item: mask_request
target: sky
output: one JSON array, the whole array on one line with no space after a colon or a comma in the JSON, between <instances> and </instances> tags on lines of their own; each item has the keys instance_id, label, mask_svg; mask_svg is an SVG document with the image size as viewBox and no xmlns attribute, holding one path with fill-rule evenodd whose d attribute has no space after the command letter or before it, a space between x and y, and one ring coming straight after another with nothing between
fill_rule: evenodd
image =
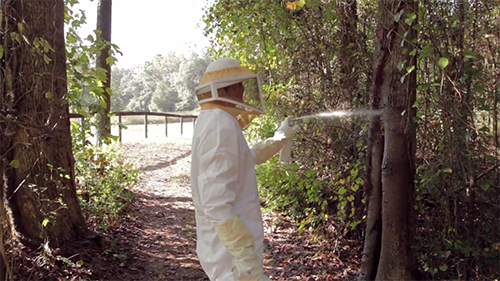
<instances>
[{"instance_id":1,"label":"sky","mask_svg":"<svg viewBox=\"0 0 500 281\"><path fill-rule=\"evenodd\" d=\"M112 28L111 41L119 47L124 56L118 56L117 68L131 68L152 59L155 55L173 52L180 54L188 54L192 51L201 54L209 45L209 39L203 36L201 19L204 13L203 9L213 0L114 0L112 4ZM97 0L80 0L79 4L73 7L73 11L84 10L87 17L87 24L80 29L80 37L87 37L96 28L97 8Z\"/></svg>"}]
</instances>

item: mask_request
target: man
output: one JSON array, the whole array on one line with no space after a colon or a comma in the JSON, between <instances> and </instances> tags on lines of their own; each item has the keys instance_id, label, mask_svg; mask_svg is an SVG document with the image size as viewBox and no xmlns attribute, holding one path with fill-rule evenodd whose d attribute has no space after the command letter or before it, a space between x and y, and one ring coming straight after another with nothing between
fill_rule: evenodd
<instances>
[{"instance_id":1,"label":"man","mask_svg":"<svg viewBox=\"0 0 500 281\"><path fill-rule=\"evenodd\" d=\"M257 116L265 113L261 91L259 77L248 69L243 67L234 59L222 58L213 62L208 66L200 84L196 89L197 98L202 110L197 119L192 142L192 166L191 175L192 195L196 213L197 237L197 253L202 267L212 281L252 280L259 281L270 280L263 272L263 249L264 231L256 178L255 165L264 162L281 150L285 142L292 139L296 128L291 128L286 119L272 138L259 143L250 149L244 137L242 130Z\"/></svg>"}]
</instances>

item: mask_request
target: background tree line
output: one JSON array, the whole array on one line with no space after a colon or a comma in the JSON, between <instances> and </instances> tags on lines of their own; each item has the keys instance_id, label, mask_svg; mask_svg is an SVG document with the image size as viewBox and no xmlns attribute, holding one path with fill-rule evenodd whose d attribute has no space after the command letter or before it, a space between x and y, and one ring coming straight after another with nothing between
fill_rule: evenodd
<instances>
[{"instance_id":1,"label":"background tree line","mask_svg":"<svg viewBox=\"0 0 500 281\"><path fill-rule=\"evenodd\" d=\"M111 105L112 111L138 111L165 112L188 111L194 110L198 107L194 92L194 88L198 85L205 70L210 61L208 56L202 57L193 52L190 56L179 55L170 53L164 56L160 55L155 56L152 60L132 69L126 69L114 68L112 71L111 88L113 93L111 99Z\"/></svg>"}]
</instances>

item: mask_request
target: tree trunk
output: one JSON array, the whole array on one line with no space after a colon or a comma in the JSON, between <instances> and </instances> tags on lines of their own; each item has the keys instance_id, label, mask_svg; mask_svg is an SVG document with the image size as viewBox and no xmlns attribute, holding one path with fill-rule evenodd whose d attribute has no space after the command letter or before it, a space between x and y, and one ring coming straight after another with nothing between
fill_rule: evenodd
<instances>
[{"instance_id":1,"label":"tree trunk","mask_svg":"<svg viewBox=\"0 0 500 281\"><path fill-rule=\"evenodd\" d=\"M6 217L3 211L5 207L4 202L5 202L4 191L4 181L3 177L5 169L4 159L3 156L5 152L4 149L4 122L0 121L0 238L1 236L0 245L3 250L5 240L3 235L4 231L3 224ZM5 266L5 262L2 251L0 254L0 280L6 280ZM0 1L0 30L3 31L3 21L4 7ZM4 93L3 92L4 83L1 82L5 80L4 73L0 71L0 88L0 92ZM0 69L4 69L3 53L0 57ZM0 34L0 45L3 51L3 47L2 43L4 42L3 37L1 31ZM0 110L3 104L3 95L0 95ZM1 113L3 116L3 112L0 111L0 115Z\"/></svg>"},{"instance_id":2,"label":"tree trunk","mask_svg":"<svg viewBox=\"0 0 500 281\"><path fill-rule=\"evenodd\" d=\"M361 93L358 91L359 73L355 68L359 65L357 37L358 30L357 0L347 0L338 2L338 14L341 15L341 27L339 33L341 39L340 56L341 57L340 64L339 83L340 95L346 102L351 104L350 108L356 108L362 106L367 106L361 104ZM352 163L359 160L357 144L359 140L359 133L362 129L362 125L358 122L352 122L351 127L351 132L346 132L345 138L351 140L347 144L349 148L345 150L350 156ZM350 218L350 220L361 220L363 211L362 196L362 190L360 189L354 193L355 199L352 207L346 207L346 218Z\"/></svg>"},{"instance_id":3,"label":"tree trunk","mask_svg":"<svg viewBox=\"0 0 500 281\"><path fill-rule=\"evenodd\" d=\"M101 51L97 58L97 68L103 68L106 72L106 81L103 81L103 97L105 101L105 106L100 109L98 135L98 144L102 143L103 139L108 137L111 133L110 117L107 115L110 113L111 105L110 91L111 87L111 67L107 60L110 55L109 53L110 49L111 37L112 15L112 0L99 0L98 4L97 19L97 30L101 30L100 39L106 41L106 46Z\"/></svg>"},{"instance_id":4,"label":"tree trunk","mask_svg":"<svg viewBox=\"0 0 500 281\"><path fill-rule=\"evenodd\" d=\"M416 56L409 55L414 47L410 42L416 37L416 31L404 22L410 13L418 13L418 3L412 0L403 1L381 0L380 4L379 20L385 33L381 38L381 46L387 47L390 54L384 69L382 93L383 93L384 112L383 116L385 140L382 168L382 240L380 258L376 278L378 280L414 280L414 262L411 247L414 232L412 222L415 187L414 181L415 173L415 149L416 137L414 121L415 113L413 106L416 96ZM398 22L395 21L395 15L401 11L404 11ZM404 68L398 68L399 63L406 61ZM406 31L407 35L402 46L402 36ZM403 48L407 48L408 52L403 54ZM408 74L409 69L414 69ZM404 81L400 80L405 75Z\"/></svg>"},{"instance_id":5,"label":"tree trunk","mask_svg":"<svg viewBox=\"0 0 500 281\"><path fill-rule=\"evenodd\" d=\"M356 42L357 30L357 4L356 0L347 0L339 2L339 11L342 15L340 34L341 40L341 45L340 54L341 58L340 63L340 86L341 96L345 98L350 98L352 103L358 96L356 93L358 80L358 76L355 70L357 60L355 59L357 48Z\"/></svg>"},{"instance_id":6,"label":"tree trunk","mask_svg":"<svg viewBox=\"0 0 500 281\"><path fill-rule=\"evenodd\" d=\"M379 260L381 244L382 222L382 184L381 177L384 137L382 133L381 116L371 116L370 132L367 149L365 190L367 206L367 221L364 245L362 257L362 269L358 280L373 280L376 276ZM386 66L389 54L388 49L382 45L384 43L381 37L388 34L379 28L380 32L377 34L377 38L374 59L374 66L372 92L372 101L371 108L375 110L381 107L382 88L385 74L384 70Z\"/></svg>"},{"instance_id":7,"label":"tree trunk","mask_svg":"<svg viewBox=\"0 0 500 281\"><path fill-rule=\"evenodd\" d=\"M15 225L24 242L32 246L38 246L46 239L54 246L62 246L65 242L77 239L86 231L83 217L75 190L74 165L67 98L66 57L64 30L64 0L38 1L26 0L4 1L4 24L2 28L3 34L13 34L2 38L4 49L4 66L1 70L4 78L1 85L2 103L2 145L5 149L4 162L7 166L4 172L7 198L12 212Z\"/></svg>"}]
</instances>

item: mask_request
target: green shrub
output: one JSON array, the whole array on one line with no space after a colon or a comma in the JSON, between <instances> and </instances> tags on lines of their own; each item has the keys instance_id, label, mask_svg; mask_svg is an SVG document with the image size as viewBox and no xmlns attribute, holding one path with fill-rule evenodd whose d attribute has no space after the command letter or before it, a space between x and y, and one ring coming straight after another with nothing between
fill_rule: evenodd
<instances>
[{"instance_id":1,"label":"green shrub","mask_svg":"<svg viewBox=\"0 0 500 281\"><path fill-rule=\"evenodd\" d=\"M257 171L261 197L264 201L265 207L282 211L300 224L299 228L302 230L307 226L311 232L318 228L328 216L325 210L327 206L327 201L322 192L325 182L317 178L318 172L313 170L303 170L297 163L286 164L279 161L278 157L273 157L267 162L257 166Z\"/></svg>"},{"instance_id":2,"label":"green shrub","mask_svg":"<svg viewBox=\"0 0 500 281\"><path fill-rule=\"evenodd\" d=\"M298 162L290 163L284 163L279 161L279 154L266 161L267 162L257 166L256 169L261 197L264 202L264 207L273 210L278 210L289 216L300 224L301 231L307 227L310 231L318 229L328 216L326 210L328 201L324 195L323 191L328 179L318 176L320 169L309 169ZM282 120L270 114L258 118L252 124L245 132L245 133L251 144L272 136Z\"/></svg>"},{"instance_id":3,"label":"green shrub","mask_svg":"<svg viewBox=\"0 0 500 281\"><path fill-rule=\"evenodd\" d=\"M106 229L115 222L120 212L127 207L133 197L130 188L137 184L139 177L139 170L131 163L127 161L121 151L111 146L104 148L99 148L91 145L81 146L75 145L74 153L76 161L75 170L77 185L77 190L82 208L86 217L89 222L99 228Z\"/></svg>"}]
</instances>

